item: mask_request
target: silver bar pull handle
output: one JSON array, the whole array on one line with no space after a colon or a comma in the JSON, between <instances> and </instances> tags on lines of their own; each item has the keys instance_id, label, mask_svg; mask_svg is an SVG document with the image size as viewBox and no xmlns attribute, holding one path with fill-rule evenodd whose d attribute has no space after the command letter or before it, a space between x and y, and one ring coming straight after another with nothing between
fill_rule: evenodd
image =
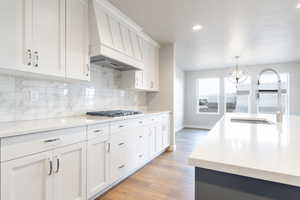
<instances>
[{"instance_id":1,"label":"silver bar pull handle","mask_svg":"<svg viewBox=\"0 0 300 200\"><path fill-rule=\"evenodd\" d=\"M86 76L89 76L90 72L90 64L86 64L87 68L87 71Z\"/></svg>"},{"instance_id":2,"label":"silver bar pull handle","mask_svg":"<svg viewBox=\"0 0 300 200\"><path fill-rule=\"evenodd\" d=\"M120 167L119 165L119 169L121 169L125 167L125 165L121 165Z\"/></svg>"},{"instance_id":3,"label":"silver bar pull handle","mask_svg":"<svg viewBox=\"0 0 300 200\"><path fill-rule=\"evenodd\" d=\"M94 130L94 133L102 133L104 131L102 130Z\"/></svg>"},{"instance_id":4,"label":"silver bar pull handle","mask_svg":"<svg viewBox=\"0 0 300 200\"><path fill-rule=\"evenodd\" d=\"M31 49L27 49L27 65L30 66L32 65L32 54Z\"/></svg>"},{"instance_id":5,"label":"silver bar pull handle","mask_svg":"<svg viewBox=\"0 0 300 200\"><path fill-rule=\"evenodd\" d=\"M51 176L53 171L53 164L52 160L49 160L49 169L48 176Z\"/></svg>"},{"instance_id":6,"label":"silver bar pull handle","mask_svg":"<svg viewBox=\"0 0 300 200\"><path fill-rule=\"evenodd\" d=\"M58 173L60 168L60 159L58 157L56 161L57 161L57 167L55 173Z\"/></svg>"},{"instance_id":7,"label":"silver bar pull handle","mask_svg":"<svg viewBox=\"0 0 300 200\"><path fill-rule=\"evenodd\" d=\"M49 139L44 141L44 143L51 143L55 142L60 141L60 138L57 138L53 139Z\"/></svg>"},{"instance_id":8,"label":"silver bar pull handle","mask_svg":"<svg viewBox=\"0 0 300 200\"><path fill-rule=\"evenodd\" d=\"M119 146L121 146L125 144L126 143L123 142L119 143Z\"/></svg>"},{"instance_id":9,"label":"silver bar pull handle","mask_svg":"<svg viewBox=\"0 0 300 200\"><path fill-rule=\"evenodd\" d=\"M35 60L34 67L38 67L39 65L39 56L37 50L36 52L35 50L34 55Z\"/></svg>"},{"instance_id":10,"label":"silver bar pull handle","mask_svg":"<svg viewBox=\"0 0 300 200\"><path fill-rule=\"evenodd\" d=\"M110 143L107 143L107 152L110 153L110 145L111 147Z\"/></svg>"}]
</instances>

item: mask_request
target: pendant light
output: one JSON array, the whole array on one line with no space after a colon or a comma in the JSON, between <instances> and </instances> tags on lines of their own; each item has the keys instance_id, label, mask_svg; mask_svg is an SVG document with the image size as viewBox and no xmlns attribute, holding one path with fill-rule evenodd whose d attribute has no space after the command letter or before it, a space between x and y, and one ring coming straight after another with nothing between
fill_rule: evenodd
<instances>
[{"instance_id":1,"label":"pendant light","mask_svg":"<svg viewBox=\"0 0 300 200\"><path fill-rule=\"evenodd\" d=\"M248 75L246 71L245 70L241 70L239 67L239 62L240 56L235 56L236 61L236 65L234 69L229 72L229 81L230 81L235 84L236 84L236 87L240 84L246 81L248 77Z\"/></svg>"}]
</instances>

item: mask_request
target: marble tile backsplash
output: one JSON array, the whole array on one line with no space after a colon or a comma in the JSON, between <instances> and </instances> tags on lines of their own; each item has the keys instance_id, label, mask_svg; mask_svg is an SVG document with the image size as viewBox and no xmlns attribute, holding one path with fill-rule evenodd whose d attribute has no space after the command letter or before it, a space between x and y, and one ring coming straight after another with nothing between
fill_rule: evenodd
<instances>
[{"instance_id":1,"label":"marble tile backsplash","mask_svg":"<svg viewBox=\"0 0 300 200\"><path fill-rule=\"evenodd\" d=\"M144 92L129 91L121 89L121 72L116 70L97 66L92 66L91 77L91 82L66 82L32 78L26 77L4 75L0 74L0 121L10 121L27 120L79 115L83 114L87 111L94 110L125 109L147 110L146 93Z\"/></svg>"}]
</instances>

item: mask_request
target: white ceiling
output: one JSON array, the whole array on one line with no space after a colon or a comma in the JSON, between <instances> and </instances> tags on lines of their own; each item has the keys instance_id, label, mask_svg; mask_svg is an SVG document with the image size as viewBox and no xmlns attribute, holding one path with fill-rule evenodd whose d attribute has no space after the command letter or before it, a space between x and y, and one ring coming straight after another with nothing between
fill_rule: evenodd
<instances>
[{"instance_id":1,"label":"white ceiling","mask_svg":"<svg viewBox=\"0 0 300 200\"><path fill-rule=\"evenodd\" d=\"M265 64L298 61L300 60L300 9L296 9L296 5L300 0L110 0L112 3L144 28L145 32L149 33L153 38L161 43L176 42L176 57L177 65L186 70L194 70L206 68L218 68L231 66L234 62L233 56L237 55L241 55L241 64L246 65ZM191 27L195 24L201 24L204 28L199 32L193 32Z\"/></svg>"}]
</instances>

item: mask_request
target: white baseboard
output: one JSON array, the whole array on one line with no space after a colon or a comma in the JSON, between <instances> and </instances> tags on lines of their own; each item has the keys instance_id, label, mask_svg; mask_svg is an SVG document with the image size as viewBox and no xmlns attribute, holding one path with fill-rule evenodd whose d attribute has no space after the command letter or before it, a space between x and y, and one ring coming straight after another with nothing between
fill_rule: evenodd
<instances>
[{"instance_id":1,"label":"white baseboard","mask_svg":"<svg viewBox=\"0 0 300 200\"><path fill-rule=\"evenodd\" d=\"M198 129L207 130L211 130L212 127L208 126L204 126L190 125L184 125L184 128Z\"/></svg>"}]
</instances>

